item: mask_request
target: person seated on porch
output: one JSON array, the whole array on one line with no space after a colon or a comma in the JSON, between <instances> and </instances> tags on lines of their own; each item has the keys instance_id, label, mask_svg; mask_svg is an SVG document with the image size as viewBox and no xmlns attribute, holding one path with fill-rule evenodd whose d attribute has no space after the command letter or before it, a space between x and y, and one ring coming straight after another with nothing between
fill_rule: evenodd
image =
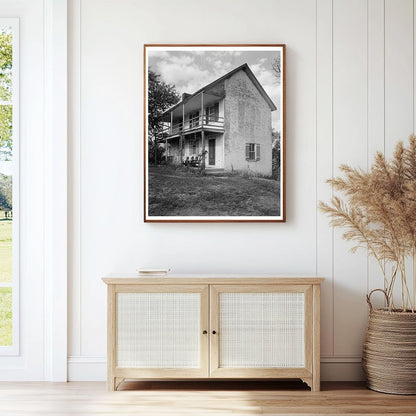
<instances>
[{"instance_id":1,"label":"person seated on porch","mask_svg":"<svg viewBox=\"0 0 416 416\"><path fill-rule=\"evenodd\" d=\"M200 163L201 160L199 156L195 156L194 161L194 165L192 166L196 167L199 167Z\"/></svg>"},{"instance_id":2,"label":"person seated on porch","mask_svg":"<svg viewBox=\"0 0 416 416\"><path fill-rule=\"evenodd\" d=\"M189 161L189 156L187 156L185 160L183 162L184 165L187 166L188 166L190 162Z\"/></svg>"}]
</instances>

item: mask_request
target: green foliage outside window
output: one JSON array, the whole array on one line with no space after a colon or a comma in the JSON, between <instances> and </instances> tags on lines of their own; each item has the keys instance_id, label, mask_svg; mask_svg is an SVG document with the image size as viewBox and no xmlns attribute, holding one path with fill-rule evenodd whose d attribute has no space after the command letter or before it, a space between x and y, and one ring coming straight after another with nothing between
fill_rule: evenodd
<instances>
[{"instance_id":1,"label":"green foliage outside window","mask_svg":"<svg viewBox=\"0 0 416 416\"><path fill-rule=\"evenodd\" d=\"M12 35L10 29L0 29L0 102L4 102L0 106L0 160L10 160L12 153L12 106L7 102L10 102L12 98Z\"/></svg>"}]
</instances>

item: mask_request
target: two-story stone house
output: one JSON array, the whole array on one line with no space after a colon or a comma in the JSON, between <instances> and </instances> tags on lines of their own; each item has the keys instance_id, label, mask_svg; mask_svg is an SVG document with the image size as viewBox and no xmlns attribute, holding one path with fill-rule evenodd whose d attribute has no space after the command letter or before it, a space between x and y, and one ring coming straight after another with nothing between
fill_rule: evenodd
<instances>
[{"instance_id":1,"label":"two-story stone house","mask_svg":"<svg viewBox=\"0 0 416 416\"><path fill-rule=\"evenodd\" d=\"M259 82L247 64L243 64L215 81L203 87L193 94L183 94L181 101L164 112L161 119L165 124L163 138L167 160L174 163L191 162L198 159L200 163L203 154L206 169L211 169L231 171L250 171L257 174L272 175L272 137L271 112L276 110L276 107Z\"/></svg>"}]
</instances>

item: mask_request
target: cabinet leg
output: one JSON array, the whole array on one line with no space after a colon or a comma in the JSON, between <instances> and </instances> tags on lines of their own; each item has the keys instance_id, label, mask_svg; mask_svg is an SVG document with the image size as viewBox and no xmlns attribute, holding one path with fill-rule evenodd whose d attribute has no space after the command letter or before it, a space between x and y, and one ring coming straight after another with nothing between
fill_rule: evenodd
<instances>
[{"instance_id":1,"label":"cabinet leg","mask_svg":"<svg viewBox=\"0 0 416 416\"><path fill-rule=\"evenodd\" d=\"M109 375L107 377L107 390L110 391L114 391L115 387L115 378L113 376Z\"/></svg>"},{"instance_id":2,"label":"cabinet leg","mask_svg":"<svg viewBox=\"0 0 416 416\"><path fill-rule=\"evenodd\" d=\"M125 379L126 378L119 377L115 377L114 380L114 390L117 390L120 385Z\"/></svg>"},{"instance_id":3,"label":"cabinet leg","mask_svg":"<svg viewBox=\"0 0 416 416\"><path fill-rule=\"evenodd\" d=\"M116 391L121 383L126 379L121 377L108 376L107 383L107 390L110 391Z\"/></svg>"},{"instance_id":4,"label":"cabinet leg","mask_svg":"<svg viewBox=\"0 0 416 416\"><path fill-rule=\"evenodd\" d=\"M306 384L307 384L307 386L311 388L311 391L313 391L313 378L311 377L306 377L301 379L303 380L302 381Z\"/></svg>"},{"instance_id":5,"label":"cabinet leg","mask_svg":"<svg viewBox=\"0 0 416 416\"><path fill-rule=\"evenodd\" d=\"M312 384L311 391L315 392L319 392L320 390L320 377L318 376L314 376L313 379Z\"/></svg>"},{"instance_id":6,"label":"cabinet leg","mask_svg":"<svg viewBox=\"0 0 416 416\"><path fill-rule=\"evenodd\" d=\"M116 389L116 377L111 376L113 375L108 375L107 380L107 390L110 391L115 391Z\"/></svg>"},{"instance_id":7,"label":"cabinet leg","mask_svg":"<svg viewBox=\"0 0 416 416\"><path fill-rule=\"evenodd\" d=\"M320 391L320 378L315 376L311 377L303 378L302 381L310 387L311 391L314 392Z\"/></svg>"}]
</instances>

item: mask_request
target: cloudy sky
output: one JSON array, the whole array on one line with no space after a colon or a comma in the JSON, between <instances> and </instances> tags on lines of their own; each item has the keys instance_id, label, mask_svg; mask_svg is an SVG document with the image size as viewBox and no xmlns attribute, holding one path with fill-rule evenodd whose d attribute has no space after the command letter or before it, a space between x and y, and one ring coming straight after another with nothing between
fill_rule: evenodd
<instances>
[{"instance_id":1,"label":"cloudy sky","mask_svg":"<svg viewBox=\"0 0 416 416\"><path fill-rule=\"evenodd\" d=\"M170 84L174 84L180 95L184 92L193 93L205 85L213 81L246 62L278 109L272 113L272 125L274 129L280 130L280 96L281 88L272 69L272 62L278 55L280 51L236 50L214 50L210 51L202 50L195 50L189 51L189 47L184 50L163 50L160 47L148 50L148 56L149 68L159 74L164 81Z\"/></svg>"}]
</instances>

